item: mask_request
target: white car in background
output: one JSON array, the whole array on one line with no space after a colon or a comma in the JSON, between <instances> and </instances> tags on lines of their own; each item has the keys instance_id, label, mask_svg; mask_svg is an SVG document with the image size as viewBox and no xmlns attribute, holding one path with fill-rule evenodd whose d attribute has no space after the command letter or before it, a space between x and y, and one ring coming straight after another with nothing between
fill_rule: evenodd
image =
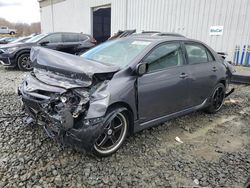
<instances>
[{"instance_id":1,"label":"white car in background","mask_svg":"<svg viewBox=\"0 0 250 188\"><path fill-rule=\"evenodd\" d=\"M8 34L12 35L16 34L16 30L14 29L9 29L9 28L5 26L1 26L0 29L0 34Z\"/></svg>"}]
</instances>

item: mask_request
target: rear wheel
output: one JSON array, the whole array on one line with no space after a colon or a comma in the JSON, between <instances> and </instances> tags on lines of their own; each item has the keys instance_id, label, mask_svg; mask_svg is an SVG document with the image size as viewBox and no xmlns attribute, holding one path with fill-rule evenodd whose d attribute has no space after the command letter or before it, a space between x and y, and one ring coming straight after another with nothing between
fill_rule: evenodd
<instances>
[{"instance_id":1,"label":"rear wheel","mask_svg":"<svg viewBox=\"0 0 250 188\"><path fill-rule=\"evenodd\" d=\"M219 111L223 105L225 97L225 87L222 83L218 83L220 84L217 84L215 88L211 97L211 99L210 104L206 110L206 112L211 113L215 113Z\"/></svg>"},{"instance_id":2,"label":"rear wheel","mask_svg":"<svg viewBox=\"0 0 250 188\"><path fill-rule=\"evenodd\" d=\"M31 71L33 67L32 67L30 58L30 54L29 53L25 53L25 54L20 55L18 59L18 66L20 70L25 71Z\"/></svg>"},{"instance_id":3,"label":"rear wheel","mask_svg":"<svg viewBox=\"0 0 250 188\"><path fill-rule=\"evenodd\" d=\"M129 119L127 114L125 110L120 112L116 113L116 115L111 117L113 119L109 119L107 124L106 124L102 134L99 137L94 145L94 153L99 156L108 156L114 153L120 148L124 141L126 137L129 125ZM114 113L118 110L117 109L113 109L115 110L110 111L107 115Z\"/></svg>"},{"instance_id":4,"label":"rear wheel","mask_svg":"<svg viewBox=\"0 0 250 188\"><path fill-rule=\"evenodd\" d=\"M15 33L16 32L12 31L11 30L10 35L14 35Z\"/></svg>"}]
</instances>

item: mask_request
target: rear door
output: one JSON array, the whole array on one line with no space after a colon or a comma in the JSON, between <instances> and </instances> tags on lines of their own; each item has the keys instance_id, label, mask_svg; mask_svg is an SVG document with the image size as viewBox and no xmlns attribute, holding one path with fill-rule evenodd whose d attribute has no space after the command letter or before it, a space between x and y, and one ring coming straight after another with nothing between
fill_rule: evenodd
<instances>
[{"instance_id":1,"label":"rear door","mask_svg":"<svg viewBox=\"0 0 250 188\"><path fill-rule=\"evenodd\" d=\"M187 77L187 72L180 43L176 42L169 43L165 43L158 46L154 49L151 52L143 61L149 64L148 72L142 76L138 78L138 107L141 124L150 120L151 120L186 109L188 106L187 101L188 95L187 88L188 90Z\"/></svg>"},{"instance_id":2,"label":"rear door","mask_svg":"<svg viewBox=\"0 0 250 188\"><path fill-rule=\"evenodd\" d=\"M68 53L72 54L76 54L77 53L77 49L80 44L79 39L80 41L79 36L79 34L75 33L66 33L64 34L63 35L63 46L62 51Z\"/></svg>"},{"instance_id":3,"label":"rear door","mask_svg":"<svg viewBox=\"0 0 250 188\"><path fill-rule=\"evenodd\" d=\"M189 86L190 97L188 102L190 106L194 106L202 104L211 94L212 91L215 85L217 80L217 76L216 75L217 69L215 59L212 55L212 53L203 45L199 43L193 42L185 42L184 45L185 52L188 63L187 67L189 76L188 78L189 84L188 82Z\"/></svg>"}]
</instances>

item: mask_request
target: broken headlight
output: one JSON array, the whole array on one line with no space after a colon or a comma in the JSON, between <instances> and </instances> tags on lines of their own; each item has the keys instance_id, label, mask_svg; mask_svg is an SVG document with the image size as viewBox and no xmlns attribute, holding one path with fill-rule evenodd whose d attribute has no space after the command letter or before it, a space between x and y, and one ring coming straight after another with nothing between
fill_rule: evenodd
<instances>
[{"instance_id":1,"label":"broken headlight","mask_svg":"<svg viewBox=\"0 0 250 188\"><path fill-rule=\"evenodd\" d=\"M80 96L85 98L89 98L89 92L82 88L77 88L73 90L74 92Z\"/></svg>"},{"instance_id":2,"label":"broken headlight","mask_svg":"<svg viewBox=\"0 0 250 188\"><path fill-rule=\"evenodd\" d=\"M3 53L8 53L9 54L15 52L17 49L17 47L13 47L9 48L1 49L5 52Z\"/></svg>"},{"instance_id":3,"label":"broken headlight","mask_svg":"<svg viewBox=\"0 0 250 188\"><path fill-rule=\"evenodd\" d=\"M103 117L100 117L96 118L88 119L84 120L84 124L88 126L91 125L95 125L103 121L104 118Z\"/></svg>"},{"instance_id":4,"label":"broken headlight","mask_svg":"<svg viewBox=\"0 0 250 188\"><path fill-rule=\"evenodd\" d=\"M60 101L63 103L71 104L73 105L77 105L80 101L81 100L80 96L76 95L74 92L68 91L70 92L63 93L60 97Z\"/></svg>"}]
</instances>

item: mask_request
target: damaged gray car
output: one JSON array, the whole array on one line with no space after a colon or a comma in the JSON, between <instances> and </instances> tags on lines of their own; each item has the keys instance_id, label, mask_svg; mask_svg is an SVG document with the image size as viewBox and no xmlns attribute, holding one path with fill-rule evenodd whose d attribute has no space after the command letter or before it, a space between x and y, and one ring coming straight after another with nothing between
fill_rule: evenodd
<instances>
[{"instance_id":1,"label":"damaged gray car","mask_svg":"<svg viewBox=\"0 0 250 188\"><path fill-rule=\"evenodd\" d=\"M118 150L128 135L161 123L173 118L203 109L207 112L214 113L220 110L226 96L234 91L227 92L232 71L230 65L221 58L209 47L203 43L180 36L132 36L106 42L90 50L79 57L43 48L36 47L32 49L31 58L34 69L23 81L18 90L23 102L24 108L28 115L25 123L42 125L49 136L65 145L69 145L100 156L109 156Z\"/></svg>"}]
</instances>

